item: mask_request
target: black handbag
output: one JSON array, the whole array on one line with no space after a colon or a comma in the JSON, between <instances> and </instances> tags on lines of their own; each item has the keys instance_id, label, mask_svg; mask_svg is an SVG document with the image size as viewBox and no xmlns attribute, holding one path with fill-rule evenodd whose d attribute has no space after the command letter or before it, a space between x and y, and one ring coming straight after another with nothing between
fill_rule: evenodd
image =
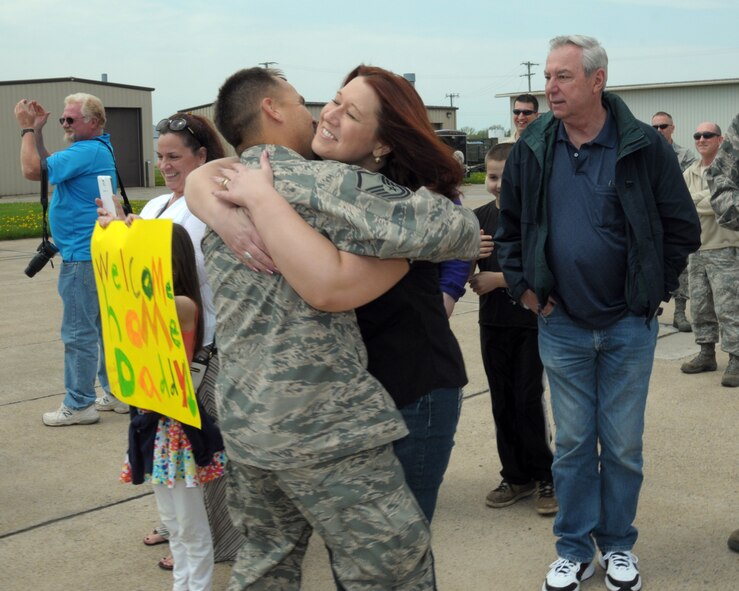
<instances>
[{"instance_id":1,"label":"black handbag","mask_svg":"<svg viewBox=\"0 0 739 591\"><path fill-rule=\"evenodd\" d=\"M203 347L197 352L190 363L190 367L191 379L194 393L197 395L205 377L213 356L217 354L217 350L214 344Z\"/></svg>"}]
</instances>

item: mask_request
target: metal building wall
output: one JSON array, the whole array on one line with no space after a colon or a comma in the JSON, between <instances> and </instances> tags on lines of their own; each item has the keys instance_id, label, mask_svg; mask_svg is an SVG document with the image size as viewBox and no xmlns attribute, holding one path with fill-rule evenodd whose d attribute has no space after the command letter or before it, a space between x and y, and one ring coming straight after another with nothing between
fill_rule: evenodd
<instances>
[{"instance_id":1,"label":"metal building wall","mask_svg":"<svg viewBox=\"0 0 739 591\"><path fill-rule=\"evenodd\" d=\"M56 152L66 147L58 120L64 108L63 100L66 96L79 92L83 92L95 95L108 107L136 108L141 110L142 129L140 135L143 139L151 137L151 130L149 126L152 116L151 88L136 87L78 79L59 79L0 82L0 137L5 138L0 144L0 196L18 195L38 193L38 182L26 180L21 174L19 158L21 141L20 129L13 113L14 106L22 99L36 100L52 114L44 129L44 142L50 152ZM148 161L150 182L153 186L154 178L152 164L154 157L153 148L150 142L145 140L141 148L144 160L141 166L146 166Z\"/></svg>"},{"instance_id":2,"label":"metal building wall","mask_svg":"<svg viewBox=\"0 0 739 591\"><path fill-rule=\"evenodd\" d=\"M436 130L444 129L457 130L457 115L458 107L442 106L426 106L429 118L429 119Z\"/></svg>"},{"instance_id":3,"label":"metal building wall","mask_svg":"<svg viewBox=\"0 0 739 591\"><path fill-rule=\"evenodd\" d=\"M179 112L195 115L207 118L211 122L223 145L226 156L231 156L235 155L235 151L220 133L214 123L214 105L211 103L188 108L179 109Z\"/></svg>"},{"instance_id":4,"label":"metal building wall","mask_svg":"<svg viewBox=\"0 0 739 591\"><path fill-rule=\"evenodd\" d=\"M620 90L616 93L624 100L637 118L648 123L655 112L662 111L670 113L676 126L672 140L685 147L690 147L695 152L692 135L700 122L709 121L717 123L724 131L739 111L739 82L735 84L695 86L674 89L666 89Z\"/></svg>"}]
</instances>

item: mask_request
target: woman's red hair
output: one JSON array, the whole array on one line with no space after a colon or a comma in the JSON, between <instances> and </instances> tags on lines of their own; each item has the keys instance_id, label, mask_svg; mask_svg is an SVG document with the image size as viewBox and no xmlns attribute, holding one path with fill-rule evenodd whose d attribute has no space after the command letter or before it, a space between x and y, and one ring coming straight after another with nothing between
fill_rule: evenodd
<instances>
[{"instance_id":1,"label":"woman's red hair","mask_svg":"<svg viewBox=\"0 0 739 591\"><path fill-rule=\"evenodd\" d=\"M377 138L392 148L380 172L393 181L415 191L423 186L453 199L459 196L458 188L463 179L463 171L452 155L453 151L436 134L428 118L426 107L412 84L403 77L378 67L360 65L347 75L343 85L360 76L372 87L379 99L379 105Z\"/></svg>"}]
</instances>

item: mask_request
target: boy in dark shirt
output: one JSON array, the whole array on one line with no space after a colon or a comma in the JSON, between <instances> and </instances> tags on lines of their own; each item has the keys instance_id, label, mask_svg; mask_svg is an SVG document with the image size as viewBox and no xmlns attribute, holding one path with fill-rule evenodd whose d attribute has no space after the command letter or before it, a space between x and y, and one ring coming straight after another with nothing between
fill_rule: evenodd
<instances>
[{"instance_id":1,"label":"boy in dark shirt","mask_svg":"<svg viewBox=\"0 0 739 591\"><path fill-rule=\"evenodd\" d=\"M493 250L493 256L476 261L479 271L470 278L470 286L480 297L479 317L482 358L489 385L496 432L497 447L502 467L500 485L486 496L486 505L496 508L508 506L536 492L535 508L540 515L554 515L558 509L552 482L551 465L553 459L543 400L543 367L539 356L537 320L535 315L512 301L506 290L507 284ZM485 234L494 235L497 228L501 182L504 166L513 144L497 144L486 153L486 188L496 199L474 211Z\"/></svg>"}]
</instances>

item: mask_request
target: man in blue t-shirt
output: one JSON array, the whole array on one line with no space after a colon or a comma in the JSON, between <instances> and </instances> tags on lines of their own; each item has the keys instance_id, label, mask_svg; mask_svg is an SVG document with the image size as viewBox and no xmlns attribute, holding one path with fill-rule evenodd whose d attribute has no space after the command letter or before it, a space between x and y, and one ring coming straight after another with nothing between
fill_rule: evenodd
<instances>
[{"instance_id":1,"label":"man in blue t-shirt","mask_svg":"<svg viewBox=\"0 0 739 591\"><path fill-rule=\"evenodd\" d=\"M60 120L69 147L51 155L45 147L41 132L51 114L35 101L24 99L15 106L15 115L21 127L21 165L24 176L30 180L40 180L42 160L46 162L49 182L55 186L49 209L49 221L54 242L59 249L62 260L57 288L63 303L61 337L65 347L64 376L66 395L59 409L42 415L44 424L54 426L96 423L99 419L96 404L95 384L96 374L106 396L110 397L102 347L99 307L90 250L91 237L97 219L98 175L108 175L116 179L114 158L108 134L103 133L106 120L104 107L97 97L82 92L66 97L64 110Z\"/></svg>"}]
</instances>

